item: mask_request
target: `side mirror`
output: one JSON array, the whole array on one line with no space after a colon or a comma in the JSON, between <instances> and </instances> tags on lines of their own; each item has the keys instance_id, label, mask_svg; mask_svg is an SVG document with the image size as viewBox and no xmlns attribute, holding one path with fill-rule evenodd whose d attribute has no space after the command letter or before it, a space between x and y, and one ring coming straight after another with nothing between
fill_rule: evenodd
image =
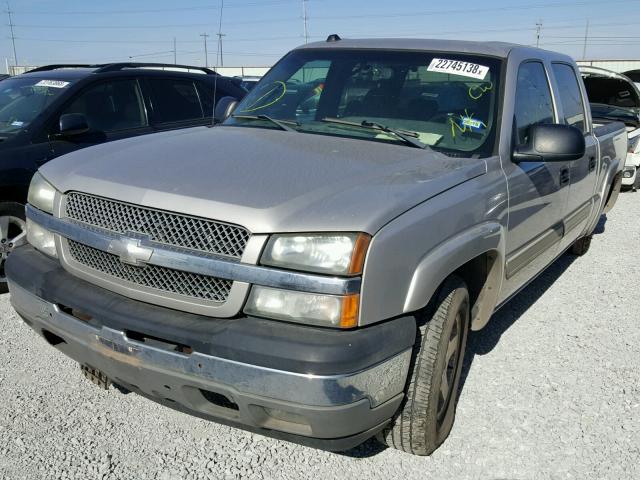
<instances>
[{"instance_id":1,"label":"side mirror","mask_svg":"<svg viewBox=\"0 0 640 480\"><path fill-rule=\"evenodd\" d=\"M542 162L570 161L580 159L585 155L585 142L583 132L572 126L557 124L532 125L529 134L529 140L527 144L516 147L512 155L512 159L516 163L527 161Z\"/></svg>"},{"instance_id":2,"label":"side mirror","mask_svg":"<svg viewBox=\"0 0 640 480\"><path fill-rule=\"evenodd\" d=\"M231 115L237 106L239 102L235 97L226 96L217 101L214 113L214 117L216 121L222 122L231 116Z\"/></svg>"},{"instance_id":3,"label":"side mirror","mask_svg":"<svg viewBox=\"0 0 640 480\"><path fill-rule=\"evenodd\" d=\"M85 116L79 113L62 114L59 121L60 136L67 137L85 133L89 131L89 126Z\"/></svg>"}]
</instances>

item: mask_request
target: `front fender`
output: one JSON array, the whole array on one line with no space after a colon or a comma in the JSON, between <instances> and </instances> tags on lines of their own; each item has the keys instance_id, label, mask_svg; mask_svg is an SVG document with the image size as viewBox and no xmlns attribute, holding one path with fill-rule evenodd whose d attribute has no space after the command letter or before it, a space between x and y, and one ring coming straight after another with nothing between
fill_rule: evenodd
<instances>
[{"instance_id":1,"label":"front fender","mask_svg":"<svg viewBox=\"0 0 640 480\"><path fill-rule=\"evenodd\" d=\"M423 308L439 286L450 274L477 257L489 253L495 256L491 264L486 281L472 310L472 329L477 330L483 327L488 321L497 303L498 296L504 276L505 236L503 226L497 222L487 222L475 226L448 239L429 252L421 259L414 272L404 304L404 312L412 312Z\"/></svg>"}]
</instances>

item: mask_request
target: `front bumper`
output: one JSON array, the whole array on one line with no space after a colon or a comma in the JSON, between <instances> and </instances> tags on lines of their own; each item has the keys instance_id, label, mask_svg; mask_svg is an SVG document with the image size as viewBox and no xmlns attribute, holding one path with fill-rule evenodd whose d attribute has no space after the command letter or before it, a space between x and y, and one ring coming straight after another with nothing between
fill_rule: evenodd
<instances>
[{"instance_id":1,"label":"front bumper","mask_svg":"<svg viewBox=\"0 0 640 480\"><path fill-rule=\"evenodd\" d=\"M415 333L415 318L406 317L350 332L335 331L250 318L217 319L179 312L129 299L90 284L69 274L55 261L29 247L23 247L12 254L7 269L12 304L22 318L51 344L81 364L100 370L115 383L160 402L187 412L253 431L331 450L341 450L357 445L383 428L397 410L402 400Z\"/></svg>"}]
</instances>

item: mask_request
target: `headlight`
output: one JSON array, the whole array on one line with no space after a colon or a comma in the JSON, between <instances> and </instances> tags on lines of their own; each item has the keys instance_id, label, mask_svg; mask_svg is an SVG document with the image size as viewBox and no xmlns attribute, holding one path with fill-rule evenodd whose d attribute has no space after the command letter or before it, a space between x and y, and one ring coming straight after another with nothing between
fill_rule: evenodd
<instances>
[{"instance_id":1,"label":"headlight","mask_svg":"<svg viewBox=\"0 0 640 480\"><path fill-rule=\"evenodd\" d=\"M369 235L361 233L342 233L338 234L295 234L275 235L270 239L260 261L266 265L275 266L312 272L345 275L362 273L366 253L370 239Z\"/></svg>"},{"instance_id":2,"label":"headlight","mask_svg":"<svg viewBox=\"0 0 640 480\"><path fill-rule=\"evenodd\" d=\"M41 174L37 172L32 179L29 189L28 196L28 203L37 208L50 214L53 214L54 201L56 190L51 184L44 179Z\"/></svg>"},{"instance_id":3,"label":"headlight","mask_svg":"<svg viewBox=\"0 0 640 480\"><path fill-rule=\"evenodd\" d=\"M623 178L632 178L635 172L635 167L625 167L625 169L623 171Z\"/></svg>"},{"instance_id":4,"label":"headlight","mask_svg":"<svg viewBox=\"0 0 640 480\"><path fill-rule=\"evenodd\" d=\"M31 220L27 218L26 222L27 236L27 241L38 250L50 256L58 258L55 245L54 234Z\"/></svg>"},{"instance_id":5,"label":"headlight","mask_svg":"<svg viewBox=\"0 0 640 480\"><path fill-rule=\"evenodd\" d=\"M359 295L339 296L315 294L257 286L253 286L251 293L245 309L245 313L270 318L314 325L332 327L349 328L357 326L358 320Z\"/></svg>"}]
</instances>

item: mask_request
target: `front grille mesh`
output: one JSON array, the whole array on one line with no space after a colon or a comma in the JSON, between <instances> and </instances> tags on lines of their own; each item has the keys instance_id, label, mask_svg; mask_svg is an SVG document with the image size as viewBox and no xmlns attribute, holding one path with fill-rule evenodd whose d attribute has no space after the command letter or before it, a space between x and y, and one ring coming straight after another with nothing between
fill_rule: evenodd
<instances>
[{"instance_id":1,"label":"front grille mesh","mask_svg":"<svg viewBox=\"0 0 640 480\"><path fill-rule=\"evenodd\" d=\"M238 258L242 256L251 233L239 226L139 206L76 192L72 192L67 195L66 216L75 220L121 234L134 232L149 235L151 240L169 245Z\"/></svg>"},{"instance_id":2,"label":"front grille mesh","mask_svg":"<svg viewBox=\"0 0 640 480\"><path fill-rule=\"evenodd\" d=\"M137 266L121 263L118 256L69 240L69 252L76 261L87 267L113 277L142 286L202 300L222 303L226 301L232 286L232 281L167 268L153 265Z\"/></svg>"}]
</instances>

